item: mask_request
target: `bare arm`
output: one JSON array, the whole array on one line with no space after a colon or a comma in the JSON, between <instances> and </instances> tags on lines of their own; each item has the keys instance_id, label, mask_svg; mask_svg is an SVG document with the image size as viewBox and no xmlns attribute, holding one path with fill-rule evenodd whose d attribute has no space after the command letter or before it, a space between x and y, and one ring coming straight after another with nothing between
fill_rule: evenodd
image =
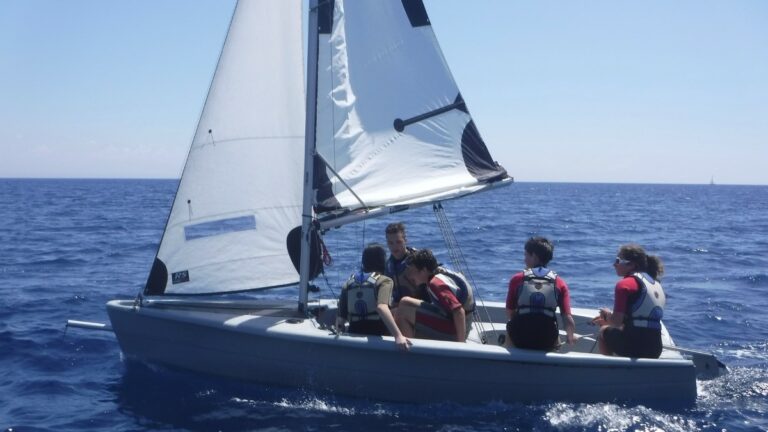
<instances>
[{"instance_id":1,"label":"bare arm","mask_svg":"<svg viewBox=\"0 0 768 432\"><path fill-rule=\"evenodd\" d=\"M346 321L343 317L339 316L337 316L335 325L337 333L343 333Z\"/></svg>"},{"instance_id":2,"label":"bare arm","mask_svg":"<svg viewBox=\"0 0 768 432\"><path fill-rule=\"evenodd\" d=\"M606 325L619 328L623 326L624 317L624 313L614 313L606 308L601 308L599 316L593 318L592 322L600 326L604 326Z\"/></svg>"},{"instance_id":3,"label":"bare arm","mask_svg":"<svg viewBox=\"0 0 768 432\"><path fill-rule=\"evenodd\" d=\"M562 316L566 331L567 339L568 344L573 345L575 342L574 334L575 330L575 323L571 314L562 315Z\"/></svg>"},{"instance_id":4,"label":"bare arm","mask_svg":"<svg viewBox=\"0 0 768 432\"><path fill-rule=\"evenodd\" d=\"M411 341L404 336L396 324L394 318L388 305L384 304L377 304L377 311L382 320L389 331L392 336L393 334L397 348L404 351L408 351L410 345L412 345Z\"/></svg>"},{"instance_id":5,"label":"bare arm","mask_svg":"<svg viewBox=\"0 0 768 432\"><path fill-rule=\"evenodd\" d=\"M621 327L623 326L624 318L624 313L610 313L608 320L608 325L609 325L613 327Z\"/></svg>"},{"instance_id":6,"label":"bare arm","mask_svg":"<svg viewBox=\"0 0 768 432\"><path fill-rule=\"evenodd\" d=\"M458 342L465 342L466 338L466 319L464 310L461 306L452 311L452 316L456 331L457 339Z\"/></svg>"}]
</instances>

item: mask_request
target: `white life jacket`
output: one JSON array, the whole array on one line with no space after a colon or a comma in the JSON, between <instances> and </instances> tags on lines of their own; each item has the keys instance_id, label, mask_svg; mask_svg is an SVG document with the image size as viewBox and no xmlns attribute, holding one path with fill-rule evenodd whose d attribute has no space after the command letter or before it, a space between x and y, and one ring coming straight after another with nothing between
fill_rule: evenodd
<instances>
[{"instance_id":1,"label":"white life jacket","mask_svg":"<svg viewBox=\"0 0 768 432\"><path fill-rule=\"evenodd\" d=\"M435 276L437 278L447 285L459 302L461 303L462 307L467 314L474 312L475 308L475 302L471 285L461 273L455 272L442 267L439 267ZM427 290L434 304L439 304L438 300L432 292L431 290Z\"/></svg>"},{"instance_id":2,"label":"white life jacket","mask_svg":"<svg viewBox=\"0 0 768 432\"><path fill-rule=\"evenodd\" d=\"M638 296L635 302L629 305L629 316L632 326L639 327L657 329L661 329L661 321L666 301L664 292L660 283L645 273L634 273L632 276L638 281L639 287Z\"/></svg>"},{"instance_id":3,"label":"white life jacket","mask_svg":"<svg viewBox=\"0 0 768 432\"><path fill-rule=\"evenodd\" d=\"M350 276L346 289L347 301L347 321L354 322L366 320L381 320L377 310L378 303L376 293L376 273L367 274L361 271Z\"/></svg>"},{"instance_id":4,"label":"white life jacket","mask_svg":"<svg viewBox=\"0 0 768 432\"><path fill-rule=\"evenodd\" d=\"M517 314L542 314L554 319L556 310L558 306L558 292L556 288L557 273L544 267L539 267L535 269L526 269L523 274L523 284L518 288L517 297Z\"/></svg>"}]
</instances>

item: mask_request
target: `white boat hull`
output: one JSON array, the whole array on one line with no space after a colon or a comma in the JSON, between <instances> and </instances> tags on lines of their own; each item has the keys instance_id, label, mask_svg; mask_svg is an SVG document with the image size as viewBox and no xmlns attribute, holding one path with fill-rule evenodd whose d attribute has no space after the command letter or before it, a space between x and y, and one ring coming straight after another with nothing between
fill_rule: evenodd
<instances>
[{"instance_id":1,"label":"white boat hull","mask_svg":"<svg viewBox=\"0 0 768 432\"><path fill-rule=\"evenodd\" d=\"M114 301L107 303L108 314L122 350L129 358L234 378L379 400L428 403L446 401L468 403L491 401L517 402L555 400L586 402L622 400L687 405L696 399L696 373L693 363L666 349L661 359L630 359L592 354L595 341L586 338L566 353L545 353L498 346L498 336L503 334L503 303L488 303L491 319L497 323L483 325L489 344L479 343L481 331L473 330L470 342L460 343L416 339L409 353L398 352L391 337L337 335L324 326L335 317L334 305L320 313L316 320L299 317L293 305L278 307L262 304L234 307L235 303L213 302L157 301L134 307L134 301ZM576 309L574 313L580 333L594 332L595 328L585 327L590 311Z\"/></svg>"}]
</instances>

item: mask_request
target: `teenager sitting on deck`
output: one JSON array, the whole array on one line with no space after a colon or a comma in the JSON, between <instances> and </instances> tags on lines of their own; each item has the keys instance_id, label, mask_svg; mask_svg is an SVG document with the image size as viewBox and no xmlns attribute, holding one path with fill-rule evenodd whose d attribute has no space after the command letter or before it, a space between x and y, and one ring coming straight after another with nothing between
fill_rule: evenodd
<instances>
[{"instance_id":1,"label":"teenager sitting on deck","mask_svg":"<svg viewBox=\"0 0 768 432\"><path fill-rule=\"evenodd\" d=\"M525 244L524 260L526 269L511 278L506 302L506 309L509 320L507 324L507 332L511 344L518 348L549 351L559 347L559 331L555 312L558 306L565 326L568 344L573 344L575 324L571 314L569 292L566 282L547 266L553 255L554 245L545 237L532 237Z\"/></svg>"},{"instance_id":2,"label":"teenager sitting on deck","mask_svg":"<svg viewBox=\"0 0 768 432\"><path fill-rule=\"evenodd\" d=\"M471 325L471 320L475 305L472 288L463 275L440 267L430 250L422 249L414 252L410 258L406 276L415 287L425 283L431 303L411 297L402 298L396 311L397 322L404 335L411 337L465 342Z\"/></svg>"},{"instance_id":3,"label":"teenager sitting on deck","mask_svg":"<svg viewBox=\"0 0 768 432\"><path fill-rule=\"evenodd\" d=\"M648 255L640 245L628 244L620 247L613 265L616 273L621 279L616 283L614 291L615 295L613 311L603 308L593 322L601 327L599 334L599 349L602 354L641 358L658 358L662 351L661 322L666 302L665 294L659 281L664 272L663 264L658 256Z\"/></svg>"},{"instance_id":4,"label":"teenager sitting on deck","mask_svg":"<svg viewBox=\"0 0 768 432\"><path fill-rule=\"evenodd\" d=\"M345 322L349 321L349 332L370 335L394 335L397 348L406 351L411 343L401 332L396 324L390 308L393 284L392 279L384 275L386 256L386 251L380 244L370 244L364 250L362 256L362 268L350 276L344 285L339 299L336 326L341 331Z\"/></svg>"}]
</instances>

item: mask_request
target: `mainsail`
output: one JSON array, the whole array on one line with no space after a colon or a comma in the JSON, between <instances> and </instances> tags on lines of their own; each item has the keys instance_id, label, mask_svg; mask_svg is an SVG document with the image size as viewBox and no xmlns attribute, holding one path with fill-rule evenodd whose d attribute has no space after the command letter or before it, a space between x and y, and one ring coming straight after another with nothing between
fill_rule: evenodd
<instances>
[{"instance_id":1,"label":"mainsail","mask_svg":"<svg viewBox=\"0 0 768 432\"><path fill-rule=\"evenodd\" d=\"M145 294L194 294L236 291L292 284L298 282L298 274L288 255L286 241L289 232L300 224L304 143L304 95L301 14L301 1L249 0L238 2L194 138L156 259L145 289Z\"/></svg>"},{"instance_id":2,"label":"mainsail","mask_svg":"<svg viewBox=\"0 0 768 432\"><path fill-rule=\"evenodd\" d=\"M321 6L318 63L316 141L316 150L319 156L315 166L316 207L321 217L327 220L360 208L392 207L422 203L458 196L478 190L495 181L508 179L505 169L493 161L473 122L466 105L443 57L421 0L383 1L335 0Z\"/></svg>"}]
</instances>

